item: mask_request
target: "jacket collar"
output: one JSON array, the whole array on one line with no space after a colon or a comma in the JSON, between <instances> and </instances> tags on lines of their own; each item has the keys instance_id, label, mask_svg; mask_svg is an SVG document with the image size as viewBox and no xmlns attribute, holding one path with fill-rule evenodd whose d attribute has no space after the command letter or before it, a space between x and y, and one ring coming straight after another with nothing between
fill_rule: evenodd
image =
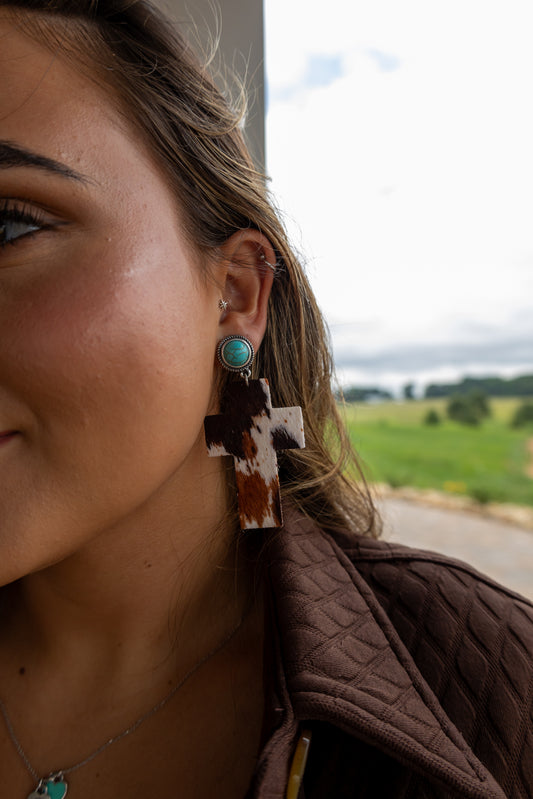
<instances>
[{"instance_id":1,"label":"jacket collar","mask_svg":"<svg viewBox=\"0 0 533 799\"><path fill-rule=\"evenodd\" d=\"M285 702L290 702L288 717L280 732L286 739L292 719L326 721L369 743L454 791L456 795L481 799L505 799L501 788L471 750L439 704L373 593L334 539L304 517L292 511L288 514L284 529L271 540L267 554L276 622L280 638L280 658L286 692Z\"/></svg>"}]
</instances>

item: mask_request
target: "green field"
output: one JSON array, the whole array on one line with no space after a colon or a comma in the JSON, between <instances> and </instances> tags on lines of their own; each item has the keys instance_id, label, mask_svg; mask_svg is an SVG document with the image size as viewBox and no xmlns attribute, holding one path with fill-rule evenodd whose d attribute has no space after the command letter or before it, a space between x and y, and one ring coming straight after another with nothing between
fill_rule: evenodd
<instances>
[{"instance_id":1,"label":"green field","mask_svg":"<svg viewBox=\"0 0 533 799\"><path fill-rule=\"evenodd\" d=\"M533 435L533 428L514 430L509 427L509 421L520 401L513 399L495 399L490 401L492 416L478 427L471 428L447 420L435 427L423 425L423 419L429 408L434 408L444 420L446 399L347 405L343 411L352 442L361 457L364 472L369 482L384 482L394 487L407 486L436 489L452 493L469 495L482 502L509 502L533 506L533 479L525 474L528 462L527 442Z\"/></svg>"}]
</instances>

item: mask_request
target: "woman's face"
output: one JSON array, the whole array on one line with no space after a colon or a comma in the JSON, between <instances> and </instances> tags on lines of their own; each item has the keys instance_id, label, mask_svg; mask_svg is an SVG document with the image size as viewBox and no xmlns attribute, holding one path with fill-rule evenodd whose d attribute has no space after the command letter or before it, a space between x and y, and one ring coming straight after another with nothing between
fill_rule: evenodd
<instances>
[{"instance_id":1,"label":"woman's face","mask_svg":"<svg viewBox=\"0 0 533 799\"><path fill-rule=\"evenodd\" d=\"M105 531L141 516L149 507L167 508L186 514L205 504L204 470L214 466L206 456L202 432L203 416L209 411L219 316L217 286L201 278L194 256L183 235L175 200L141 142L124 125L105 93L63 61L21 33L5 15L0 18L0 245L0 584L65 558Z\"/></svg>"}]
</instances>

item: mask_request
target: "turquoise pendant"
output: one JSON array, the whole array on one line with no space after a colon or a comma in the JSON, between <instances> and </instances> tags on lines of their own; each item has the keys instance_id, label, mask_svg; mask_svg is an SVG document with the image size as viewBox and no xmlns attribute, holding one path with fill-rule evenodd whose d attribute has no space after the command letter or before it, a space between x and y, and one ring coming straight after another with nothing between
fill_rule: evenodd
<instances>
[{"instance_id":1,"label":"turquoise pendant","mask_svg":"<svg viewBox=\"0 0 533 799\"><path fill-rule=\"evenodd\" d=\"M48 796L52 799L62 799L67 795L68 786L63 777L58 775L58 776L45 781L45 785Z\"/></svg>"},{"instance_id":2,"label":"turquoise pendant","mask_svg":"<svg viewBox=\"0 0 533 799\"><path fill-rule=\"evenodd\" d=\"M68 790L68 785L64 778L63 774L61 772L41 780L36 790L31 793L28 797L28 799L42 799L48 797L51 799L64 799Z\"/></svg>"}]
</instances>

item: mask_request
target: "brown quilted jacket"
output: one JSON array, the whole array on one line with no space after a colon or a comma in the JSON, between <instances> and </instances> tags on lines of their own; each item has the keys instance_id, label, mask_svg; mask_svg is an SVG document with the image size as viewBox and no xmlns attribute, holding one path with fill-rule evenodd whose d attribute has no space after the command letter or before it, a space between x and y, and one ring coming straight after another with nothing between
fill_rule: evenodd
<instances>
[{"instance_id":1,"label":"brown quilted jacket","mask_svg":"<svg viewBox=\"0 0 533 799\"><path fill-rule=\"evenodd\" d=\"M440 555L349 535L328 535L307 520L291 512L283 531L270 542L267 556L272 610L272 653L266 736L248 799L285 799L296 742L303 727L311 729L312 739L299 799L433 798L522 799L533 797L533 605L463 564Z\"/></svg>"}]
</instances>

